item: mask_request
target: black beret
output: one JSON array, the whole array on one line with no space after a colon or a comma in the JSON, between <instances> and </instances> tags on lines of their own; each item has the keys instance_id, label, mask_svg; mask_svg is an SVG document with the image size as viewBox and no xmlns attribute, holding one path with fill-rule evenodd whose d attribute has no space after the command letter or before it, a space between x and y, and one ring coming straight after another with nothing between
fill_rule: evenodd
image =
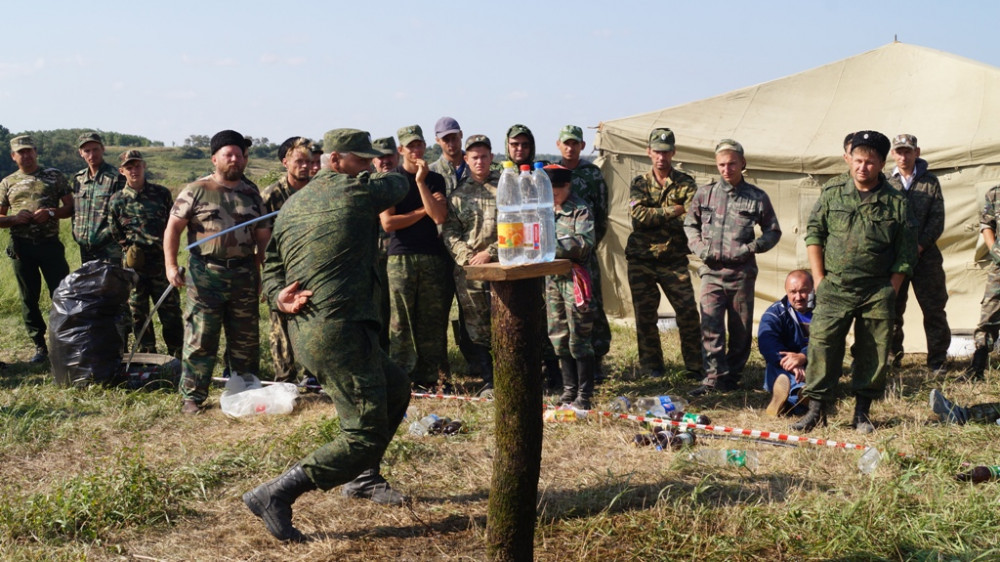
<instances>
[{"instance_id":1,"label":"black beret","mask_svg":"<svg viewBox=\"0 0 1000 562\"><path fill-rule=\"evenodd\" d=\"M232 130L224 130L215 134L210 141L211 154L215 154L220 149L225 146L232 145L238 146L244 151L251 146L251 142L244 135Z\"/></svg>"},{"instance_id":2,"label":"black beret","mask_svg":"<svg viewBox=\"0 0 1000 562\"><path fill-rule=\"evenodd\" d=\"M279 147L277 152L278 160L281 161L286 157L287 153L291 148L301 137L297 136L293 136L285 140Z\"/></svg>"},{"instance_id":3,"label":"black beret","mask_svg":"<svg viewBox=\"0 0 1000 562\"><path fill-rule=\"evenodd\" d=\"M865 130L856 132L852 138L851 143L852 150L860 146L868 146L875 150L881 157L884 161L886 159L890 149L890 140L884 135L876 131Z\"/></svg>"}]
</instances>

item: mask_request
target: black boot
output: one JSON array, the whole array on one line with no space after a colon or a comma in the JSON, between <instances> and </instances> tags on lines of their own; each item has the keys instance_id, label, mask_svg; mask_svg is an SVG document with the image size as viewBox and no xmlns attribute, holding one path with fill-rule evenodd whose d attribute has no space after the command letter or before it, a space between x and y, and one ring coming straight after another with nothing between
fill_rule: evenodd
<instances>
[{"instance_id":1,"label":"black boot","mask_svg":"<svg viewBox=\"0 0 1000 562\"><path fill-rule=\"evenodd\" d=\"M300 542L305 540L305 536L292 525L292 504L302 494L317 488L298 464L278 477L257 487L243 495L243 501L254 514L262 519L268 531L278 540Z\"/></svg>"},{"instance_id":2,"label":"black boot","mask_svg":"<svg viewBox=\"0 0 1000 562\"><path fill-rule=\"evenodd\" d=\"M798 432L806 432L810 431L818 425L823 426L827 425L827 414L823 402L815 399L809 401L807 414L791 425L791 429Z\"/></svg>"},{"instance_id":3,"label":"black boot","mask_svg":"<svg viewBox=\"0 0 1000 562\"><path fill-rule=\"evenodd\" d=\"M559 399L560 404L570 404L577 398L579 383L578 385L577 362L571 358L560 358L558 363L561 373L563 385L563 392Z\"/></svg>"},{"instance_id":4,"label":"black boot","mask_svg":"<svg viewBox=\"0 0 1000 562\"><path fill-rule=\"evenodd\" d=\"M590 410L592 406L591 400L593 396L595 379L595 373L596 361L594 357L580 359L575 361L577 374L578 385L576 398L572 405L575 408L583 410Z\"/></svg>"},{"instance_id":5,"label":"black boot","mask_svg":"<svg viewBox=\"0 0 1000 562\"><path fill-rule=\"evenodd\" d=\"M874 426L870 419L869 414L872 399L859 396L857 396L852 423L858 433L866 434L871 433L875 430Z\"/></svg>"},{"instance_id":6,"label":"black boot","mask_svg":"<svg viewBox=\"0 0 1000 562\"><path fill-rule=\"evenodd\" d=\"M364 471L353 480L342 486L341 492L343 496L360 499L369 499L378 504L394 506L400 506L407 502L407 497L395 490L391 486L381 475L378 468L373 468Z\"/></svg>"},{"instance_id":7,"label":"black boot","mask_svg":"<svg viewBox=\"0 0 1000 562\"><path fill-rule=\"evenodd\" d=\"M978 346L975 350L972 360L969 366L966 370L963 377L966 380L984 380L984 372L987 367L989 356L989 349L985 347L980 348Z\"/></svg>"},{"instance_id":8,"label":"black boot","mask_svg":"<svg viewBox=\"0 0 1000 562\"><path fill-rule=\"evenodd\" d=\"M493 389L494 374L493 361L490 348L487 346L481 346L478 347L478 355L479 367L484 385L483 389L484 391Z\"/></svg>"}]
</instances>

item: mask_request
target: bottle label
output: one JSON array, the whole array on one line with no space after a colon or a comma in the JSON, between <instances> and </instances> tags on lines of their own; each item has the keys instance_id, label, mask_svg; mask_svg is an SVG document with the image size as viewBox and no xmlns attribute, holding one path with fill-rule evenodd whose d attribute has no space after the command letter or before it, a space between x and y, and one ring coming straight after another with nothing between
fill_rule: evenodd
<instances>
[{"instance_id":1,"label":"bottle label","mask_svg":"<svg viewBox=\"0 0 1000 562\"><path fill-rule=\"evenodd\" d=\"M671 400L669 396L659 396L659 400L662 408L663 408L664 412L670 412L676 410L676 407Z\"/></svg>"},{"instance_id":2,"label":"bottle label","mask_svg":"<svg viewBox=\"0 0 1000 562\"><path fill-rule=\"evenodd\" d=\"M728 464L734 466L738 467L742 467L746 466L746 451L732 449L726 451L726 460Z\"/></svg>"},{"instance_id":3,"label":"bottle label","mask_svg":"<svg viewBox=\"0 0 1000 562\"><path fill-rule=\"evenodd\" d=\"M523 247L527 250L537 250L540 248L539 227L539 223L525 222L523 224L523 240L522 238Z\"/></svg>"},{"instance_id":4,"label":"bottle label","mask_svg":"<svg viewBox=\"0 0 1000 562\"><path fill-rule=\"evenodd\" d=\"M523 242L523 227L522 223L497 223L498 248L512 249L520 247Z\"/></svg>"},{"instance_id":5,"label":"bottle label","mask_svg":"<svg viewBox=\"0 0 1000 562\"><path fill-rule=\"evenodd\" d=\"M1000 479L1000 466L987 466L988 470L990 471L991 477L992 479L997 480L995 479Z\"/></svg>"},{"instance_id":6,"label":"bottle label","mask_svg":"<svg viewBox=\"0 0 1000 562\"><path fill-rule=\"evenodd\" d=\"M692 413L685 413L680 421L691 423L698 423L698 419L699 415Z\"/></svg>"}]
</instances>

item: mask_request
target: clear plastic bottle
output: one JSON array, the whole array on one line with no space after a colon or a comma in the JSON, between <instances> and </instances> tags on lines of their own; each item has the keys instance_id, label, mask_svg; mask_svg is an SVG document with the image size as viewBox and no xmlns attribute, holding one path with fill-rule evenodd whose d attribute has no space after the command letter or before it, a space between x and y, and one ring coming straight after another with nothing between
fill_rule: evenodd
<instances>
[{"instance_id":1,"label":"clear plastic bottle","mask_svg":"<svg viewBox=\"0 0 1000 562\"><path fill-rule=\"evenodd\" d=\"M521 196L521 212L523 227L523 233L524 263L537 263L541 261L541 228L539 210L539 190L530 172L531 168L527 165L521 165L518 180Z\"/></svg>"},{"instance_id":2,"label":"clear plastic bottle","mask_svg":"<svg viewBox=\"0 0 1000 562\"><path fill-rule=\"evenodd\" d=\"M870 448L858 459L858 465L859 471L863 474L871 474L877 467L880 461L880 452L874 448Z\"/></svg>"},{"instance_id":3,"label":"clear plastic bottle","mask_svg":"<svg viewBox=\"0 0 1000 562\"><path fill-rule=\"evenodd\" d=\"M523 227L521 211L521 195L518 183L518 178L511 162L506 160L503 165L504 169L498 184L496 201L497 205L497 212L498 257L500 265L518 265L524 263L523 244Z\"/></svg>"},{"instance_id":4,"label":"clear plastic bottle","mask_svg":"<svg viewBox=\"0 0 1000 562\"><path fill-rule=\"evenodd\" d=\"M409 427L409 433L414 436L421 437L428 435L430 433L430 429L434 423L440 420L439 416L432 414L431 414L411 423Z\"/></svg>"},{"instance_id":5,"label":"clear plastic bottle","mask_svg":"<svg viewBox=\"0 0 1000 562\"><path fill-rule=\"evenodd\" d=\"M544 170L543 162L536 162L532 173L533 179L537 187L539 198L538 212L540 217L541 255L541 262L552 262L555 257L555 245L554 202L551 182Z\"/></svg>"},{"instance_id":6,"label":"clear plastic bottle","mask_svg":"<svg viewBox=\"0 0 1000 562\"><path fill-rule=\"evenodd\" d=\"M751 470L757 470L759 463L756 451L750 451L735 449L700 449L689 455L691 460L701 463L714 466L746 467Z\"/></svg>"},{"instance_id":7,"label":"clear plastic bottle","mask_svg":"<svg viewBox=\"0 0 1000 562\"><path fill-rule=\"evenodd\" d=\"M638 398L635 402L635 408L642 414L662 417L666 416L671 412L684 410L688 404L686 400L680 397L669 395L663 395L659 396Z\"/></svg>"},{"instance_id":8,"label":"clear plastic bottle","mask_svg":"<svg viewBox=\"0 0 1000 562\"><path fill-rule=\"evenodd\" d=\"M626 414L630 413L634 411L634 405L631 399L626 396L617 396L608 406L608 410L613 413Z\"/></svg>"}]
</instances>

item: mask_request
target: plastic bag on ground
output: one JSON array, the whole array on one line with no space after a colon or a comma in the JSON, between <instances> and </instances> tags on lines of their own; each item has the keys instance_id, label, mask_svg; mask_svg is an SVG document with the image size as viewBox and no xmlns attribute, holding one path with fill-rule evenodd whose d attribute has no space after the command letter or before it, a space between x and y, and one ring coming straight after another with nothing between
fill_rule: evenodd
<instances>
[{"instance_id":1,"label":"plastic bag on ground","mask_svg":"<svg viewBox=\"0 0 1000 562\"><path fill-rule=\"evenodd\" d=\"M241 375L233 373L226 383L224 391L219 400L223 413L233 417L242 417L261 414L287 414L293 411L295 399L299 396L299 391L296 385L292 383L276 383L263 386L258 378L252 375Z\"/></svg>"}]
</instances>

